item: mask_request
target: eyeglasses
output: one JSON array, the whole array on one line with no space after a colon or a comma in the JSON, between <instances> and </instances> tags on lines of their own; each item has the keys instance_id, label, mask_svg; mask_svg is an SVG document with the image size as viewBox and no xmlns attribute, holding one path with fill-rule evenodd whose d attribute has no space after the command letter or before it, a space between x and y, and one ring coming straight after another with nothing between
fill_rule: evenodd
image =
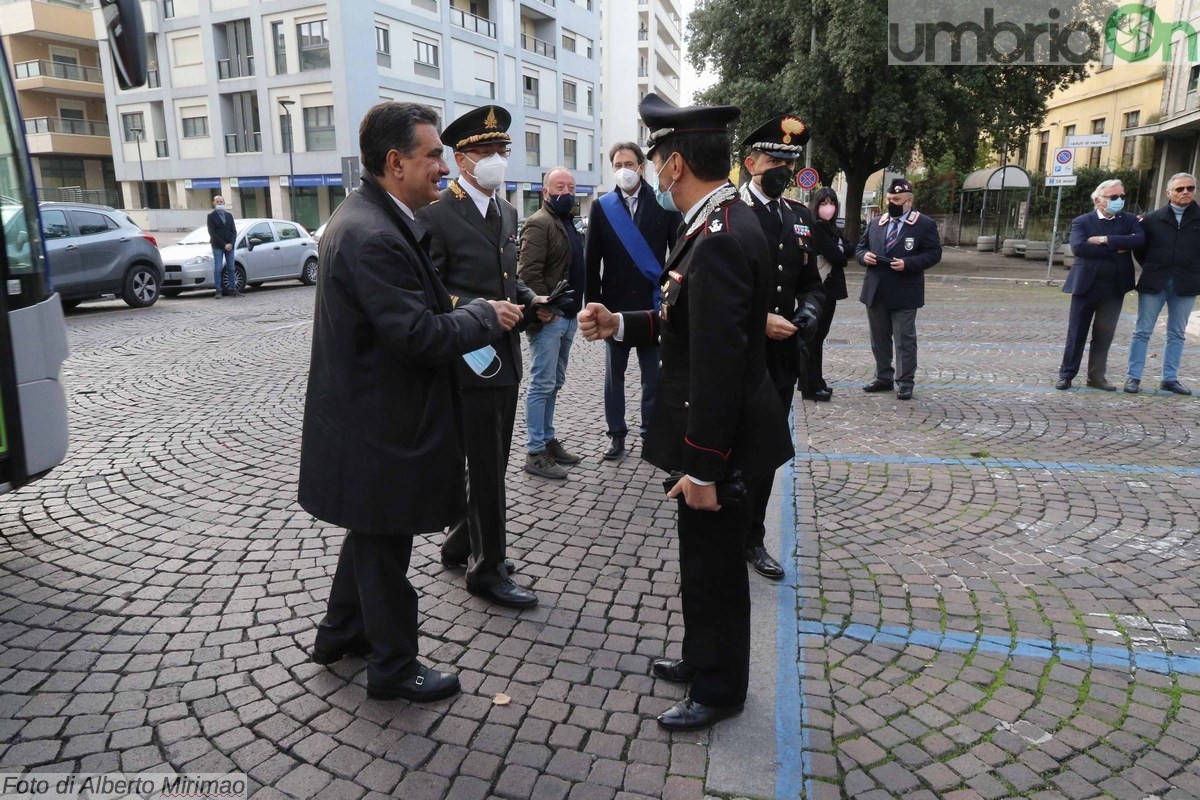
<instances>
[{"instance_id":1,"label":"eyeglasses","mask_svg":"<svg viewBox=\"0 0 1200 800\"><path fill-rule=\"evenodd\" d=\"M1126 194L1118 194L1116 195L1108 195L1104 196L1106 200L1112 201L1113 200L1124 199Z\"/></svg>"},{"instance_id":2,"label":"eyeglasses","mask_svg":"<svg viewBox=\"0 0 1200 800\"><path fill-rule=\"evenodd\" d=\"M1176 187L1172 189L1173 192L1182 193L1190 193L1195 191L1196 188L1193 184L1188 186L1182 186Z\"/></svg>"},{"instance_id":3,"label":"eyeglasses","mask_svg":"<svg viewBox=\"0 0 1200 800\"><path fill-rule=\"evenodd\" d=\"M512 151L512 147L505 147L502 149L498 147L488 149L466 149L461 152L478 157L485 157L496 154L506 157L510 156Z\"/></svg>"}]
</instances>

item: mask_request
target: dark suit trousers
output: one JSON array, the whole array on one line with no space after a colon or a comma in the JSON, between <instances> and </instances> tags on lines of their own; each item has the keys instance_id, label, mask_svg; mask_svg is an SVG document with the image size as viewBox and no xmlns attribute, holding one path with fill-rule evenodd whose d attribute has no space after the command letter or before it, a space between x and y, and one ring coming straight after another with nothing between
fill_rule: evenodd
<instances>
[{"instance_id":1,"label":"dark suit trousers","mask_svg":"<svg viewBox=\"0 0 1200 800\"><path fill-rule=\"evenodd\" d=\"M875 377L880 380L910 386L914 383L917 364L916 309L890 310L877 300L867 310L872 350L876 364ZM894 340L896 368L892 366Z\"/></svg>"},{"instance_id":2,"label":"dark suit trousers","mask_svg":"<svg viewBox=\"0 0 1200 800\"><path fill-rule=\"evenodd\" d=\"M467 464L467 516L450 528L442 546L443 555L453 560L467 559L466 581L469 586L482 587L494 585L508 578L504 563L506 551L506 500L505 481L518 400L518 385L461 390L463 429Z\"/></svg>"},{"instance_id":3,"label":"dark suit trousers","mask_svg":"<svg viewBox=\"0 0 1200 800\"><path fill-rule=\"evenodd\" d=\"M678 502L678 524L681 596L684 627L682 659L697 671L688 693L692 699L705 705L730 706L744 703L748 685L750 650L750 603L748 574L744 564L742 531L745 527L746 506L712 512L691 510L681 497Z\"/></svg>"},{"instance_id":4,"label":"dark suit trousers","mask_svg":"<svg viewBox=\"0 0 1200 800\"><path fill-rule=\"evenodd\" d=\"M625 436L629 432L625 420L625 377L631 346L606 338L605 384L604 389L605 412L608 436ZM641 414L640 427L643 435L652 417L653 404L658 380L658 346L643 346L636 348L641 380Z\"/></svg>"},{"instance_id":5,"label":"dark suit trousers","mask_svg":"<svg viewBox=\"0 0 1200 800\"><path fill-rule=\"evenodd\" d=\"M1098 282L1086 294L1072 296L1066 345L1060 371L1060 378L1072 379L1078 374L1089 329L1092 335L1088 361L1087 379L1094 382L1105 379L1108 355L1125 298L1112 283Z\"/></svg>"},{"instance_id":6,"label":"dark suit trousers","mask_svg":"<svg viewBox=\"0 0 1200 800\"><path fill-rule=\"evenodd\" d=\"M808 347L806 386L801 389L810 393L827 388L823 373L823 345L830 331L836 307L836 300L826 298L818 319L817 330L814 338Z\"/></svg>"},{"instance_id":7,"label":"dark suit trousers","mask_svg":"<svg viewBox=\"0 0 1200 800\"><path fill-rule=\"evenodd\" d=\"M773 473L762 479L748 484L750 511L749 523L744 543L746 548L763 546L765 539L765 516L770 500L774 477ZM780 397L785 418L790 415L794 394L794 381L789 373L778 375L771 369L774 383ZM773 366L768 361L768 367ZM790 344L790 340L785 340Z\"/></svg>"},{"instance_id":8,"label":"dark suit trousers","mask_svg":"<svg viewBox=\"0 0 1200 800\"><path fill-rule=\"evenodd\" d=\"M367 643L371 652L367 659L368 683L373 686L384 686L404 680L415 671L418 652L418 595L407 577L412 552L413 538L405 535L376 535L349 531L344 539L329 596L326 615L318 625L315 648L334 652L358 649Z\"/></svg>"}]
</instances>

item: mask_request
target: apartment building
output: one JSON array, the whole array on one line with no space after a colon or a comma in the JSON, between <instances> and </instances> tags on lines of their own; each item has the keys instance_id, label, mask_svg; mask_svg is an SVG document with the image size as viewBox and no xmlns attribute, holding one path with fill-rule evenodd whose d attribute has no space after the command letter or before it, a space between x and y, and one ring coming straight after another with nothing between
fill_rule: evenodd
<instances>
[{"instance_id":1,"label":"apartment building","mask_svg":"<svg viewBox=\"0 0 1200 800\"><path fill-rule=\"evenodd\" d=\"M601 98L603 113L600 132L602 161L606 162L600 179L605 192L614 186L611 170L607 168L607 153L615 142L634 140L643 145L648 132L642 124L638 112L638 103L648 93L655 93L676 105L681 105L680 78L683 66L683 33L682 0L601 0L601 73L604 77Z\"/></svg>"},{"instance_id":2,"label":"apartment building","mask_svg":"<svg viewBox=\"0 0 1200 800\"><path fill-rule=\"evenodd\" d=\"M0 3L0 27L19 105L24 121L35 182L43 199L110 203L119 199L105 102L105 86L101 71L90 0L57 0L53 3L36 0Z\"/></svg>"},{"instance_id":3,"label":"apartment building","mask_svg":"<svg viewBox=\"0 0 1200 800\"><path fill-rule=\"evenodd\" d=\"M512 111L513 150L505 193L524 217L538 208L543 171L559 163L573 169L584 213L596 189L598 158L599 15L587 0L378 0L370 3L228 0L160 0L144 2L152 79L145 88L121 92L105 64L116 173L127 208L139 208L142 174L146 176L146 223L160 230L198 226L215 193L223 194L238 216L278 216L315 228L328 217L344 197L358 157L358 125L367 108L382 100L414 101L433 106L445 121L484 103L499 103Z\"/></svg>"}]
</instances>

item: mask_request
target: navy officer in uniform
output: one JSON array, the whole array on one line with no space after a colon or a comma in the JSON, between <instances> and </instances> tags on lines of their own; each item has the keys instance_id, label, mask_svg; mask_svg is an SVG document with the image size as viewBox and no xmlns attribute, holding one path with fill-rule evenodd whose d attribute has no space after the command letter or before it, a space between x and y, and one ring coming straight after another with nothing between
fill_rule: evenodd
<instances>
[{"instance_id":1,"label":"navy officer in uniform","mask_svg":"<svg viewBox=\"0 0 1200 800\"><path fill-rule=\"evenodd\" d=\"M739 108L728 106L675 108L653 93L640 102L641 117L648 130L649 181L664 208L684 211L684 229L662 272L660 309L615 314L593 302L579 315L581 329L589 340L612 337L633 346L659 339L661 362L657 396L643 451L645 460L674 474L668 497L677 499L681 594L684 628L681 658L655 660L652 674L666 680L691 684L687 697L658 717L659 725L674 730L703 728L742 711L748 687L750 644L750 596L747 570L728 568L743 559L749 504L735 501L738 472L749 483L770 475L793 455L791 438L765 363L766 314L775 282L776 266L753 211L741 202L736 188L728 181L730 142L727 126L739 116Z\"/></svg>"},{"instance_id":2,"label":"navy officer in uniform","mask_svg":"<svg viewBox=\"0 0 1200 800\"><path fill-rule=\"evenodd\" d=\"M517 212L502 196L511 144L509 111L490 105L471 110L445 127L441 141L452 147L459 174L439 196L439 200L417 214L430 236L430 257L456 307L477 299L502 300L528 307L536 298L517 276ZM506 560L506 507L505 476L511 446L522 370L518 328L494 344L495 356L478 374L463 361L458 367L462 401L463 434L467 460L467 514L450 527L441 549L442 564L450 568L466 565L466 589L499 605L522 608L537 604L536 594L511 580L512 563Z\"/></svg>"},{"instance_id":3,"label":"navy officer in uniform","mask_svg":"<svg viewBox=\"0 0 1200 800\"><path fill-rule=\"evenodd\" d=\"M873 354L876 363L875 378L862 389L870 393L895 390L899 400L911 400L917 363L916 314L924 304L924 271L941 261L942 248L935 221L912 210L913 196L911 184L903 178L895 178L886 191L887 213L867 224L856 249L856 260L867 268L859 300L866 306ZM892 365L893 338L895 350L895 369Z\"/></svg>"},{"instance_id":4,"label":"navy officer in uniform","mask_svg":"<svg viewBox=\"0 0 1200 800\"><path fill-rule=\"evenodd\" d=\"M788 418L798 377L801 351L798 339L811 338L815 333L824 297L822 284L815 257L809 245L811 225L799 216L797 207L782 200L782 194L792 180L795 165L810 134L807 126L795 115L779 115L767 121L744 138L742 145L748 152L743 164L750 180L740 188L741 200L753 210L766 237L776 269L770 294L766 324L766 362L769 375L780 398L784 419ZM764 521L773 483L773 474L749 487L751 500L751 515L745 541L745 559L759 574L772 579L782 579L785 573L781 565L766 549Z\"/></svg>"}]
</instances>

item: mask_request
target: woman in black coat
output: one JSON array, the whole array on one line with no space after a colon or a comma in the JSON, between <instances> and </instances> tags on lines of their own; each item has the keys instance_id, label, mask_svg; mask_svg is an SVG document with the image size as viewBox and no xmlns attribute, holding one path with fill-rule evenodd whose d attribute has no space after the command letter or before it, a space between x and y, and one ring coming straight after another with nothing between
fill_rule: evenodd
<instances>
[{"instance_id":1,"label":"woman in black coat","mask_svg":"<svg viewBox=\"0 0 1200 800\"><path fill-rule=\"evenodd\" d=\"M818 268L822 277L825 300L819 319L815 337L808 347L807 386L800 386L803 397L817 401L829 401L833 392L824 379L822 365L823 344L831 327L837 301L848 297L844 268L852 251L836 221L839 215L840 206L837 194L826 186L815 193L810 204L813 213L812 244L818 255Z\"/></svg>"}]
</instances>

